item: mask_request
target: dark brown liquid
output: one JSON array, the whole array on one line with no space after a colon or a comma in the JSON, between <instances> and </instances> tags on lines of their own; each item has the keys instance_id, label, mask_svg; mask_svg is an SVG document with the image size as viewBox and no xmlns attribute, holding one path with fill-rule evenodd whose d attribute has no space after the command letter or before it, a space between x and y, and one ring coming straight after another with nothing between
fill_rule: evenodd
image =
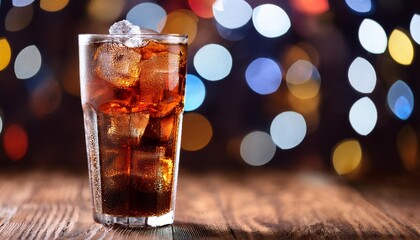
<instances>
[{"instance_id":1,"label":"dark brown liquid","mask_svg":"<svg viewBox=\"0 0 420 240\"><path fill-rule=\"evenodd\" d=\"M169 211L171 204L171 191L157 191L132 187L142 181L140 178L130 178L126 175L117 175L104 180L107 181L111 181L114 183L121 183L116 185L117 187L113 188L105 187L103 190L103 212L111 215L122 216L143 216L160 215ZM104 185L110 186L111 184L105 182Z\"/></svg>"}]
</instances>

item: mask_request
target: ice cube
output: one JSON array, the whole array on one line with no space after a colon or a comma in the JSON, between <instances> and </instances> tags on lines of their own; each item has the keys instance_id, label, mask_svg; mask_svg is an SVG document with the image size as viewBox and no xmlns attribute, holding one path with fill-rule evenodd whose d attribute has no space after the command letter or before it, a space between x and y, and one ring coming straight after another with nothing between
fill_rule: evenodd
<instances>
[{"instance_id":1,"label":"ice cube","mask_svg":"<svg viewBox=\"0 0 420 240\"><path fill-rule=\"evenodd\" d=\"M138 144L142 137L149 120L149 114L144 113L142 112L130 113L127 108L115 102L103 104L100 107L100 114L98 114L98 119L100 127L101 137L103 142L107 142L119 145L128 143L133 144Z\"/></svg>"},{"instance_id":2,"label":"ice cube","mask_svg":"<svg viewBox=\"0 0 420 240\"><path fill-rule=\"evenodd\" d=\"M179 80L179 73L178 73L180 57L178 55L170 53L160 53L149 59L140 63L140 101L146 102L157 103L163 99L164 95L164 90L174 90L178 86Z\"/></svg>"},{"instance_id":3,"label":"ice cube","mask_svg":"<svg viewBox=\"0 0 420 240\"><path fill-rule=\"evenodd\" d=\"M136 82L139 76L139 69L138 65L141 59L141 55L133 50L123 45L124 44L113 42L115 43L105 43L100 46L95 52L94 57L95 73L101 78L110 82L116 86L120 88L126 88L135 85Z\"/></svg>"},{"instance_id":4,"label":"ice cube","mask_svg":"<svg viewBox=\"0 0 420 240\"><path fill-rule=\"evenodd\" d=\"M134 149L132 153L132 157L131 162L132 168L131 172L134 176L133 183L134 187L141 191L153 191L156 185L157 171L159 160L164 154L164 147L154 147L149 149L142 149L140 150Z\"/></svg>"},{"instance_id":5,"label":"ice cube","mask_svg":"<svg viewBox=\"0 0 420 240\"><path fill-rule=\"evenodd\" d=\"M172 132L174 125L174 116L167 116L169 117L161 118L151 118L148 126L145 133L145 136L158 140L161 142L166 142L170 140L172 133Z\"/></svg>"},{"instance_id":6,"label":"ice cube","mask_svg":"<svg viewBox=\"0 0 420 240\"><path fill-rule=\"evenodd\" d=\"M132 154L132 168L131 172L133 176L132 182L135 188L141 191L170 191L173 177L173 160L165 157L165 147L160 146L146 150L134 150Z\"/></svg>"},{"instance_id":7,"label":"ice cube","mask_svg":"<svg viewBox=\"0 0 420 240\"><path fill-rule=\"evenodd\" d=\"M158 178L159 180L154 188L158 191L170 191L172 186L173 172L173 159L167 158L162 158L159 160L158 173Z\"/></svg>"},{"instance_id":8,"label":"ice cube","mask_svg":"<svg viewBox=\"0 0 420 240\"><path fill-rule=\"evenodd\" d=\"M141 30L139 26L134 25L130 22L127 20L121 20L121 21L114 23L109 29L109 33L112 34L141 34Z\"/></svg>"},{"instance_id":9,"label":"ice cube","mask_svg":"<svg viewBox=\"0 0 420 240\"><path fill-rule=\"evenodd\" d=\"M134 113L130 113L130 135L132 139L130 140L137 144L140 143L141 138L143 135L146 127L149 121L149 114L147 114L143 112L138 112Z\"/></svg>"},{"instance_id":10,"label":"ice cube","mask_svg":"<svg viewBox=\"0 0 420 240\"><path fill-rule=\"evenodd\" d=\"M138 26L133 24L127 20L121 20L121 21L114 23L109 29L109 33L111 34L124 35L138 35L136 36L127 36L127 38L123 42L125 46L130 47L138 47L143 46L148 43L147 42L143 40L139 34L155 34L159 33L150 29L141 28Z\"/></svg>"}]
</instances>

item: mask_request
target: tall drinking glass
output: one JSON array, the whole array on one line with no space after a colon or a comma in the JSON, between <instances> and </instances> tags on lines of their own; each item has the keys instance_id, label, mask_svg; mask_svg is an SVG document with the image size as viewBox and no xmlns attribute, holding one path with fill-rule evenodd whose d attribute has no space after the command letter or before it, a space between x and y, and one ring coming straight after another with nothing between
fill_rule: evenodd
<instances>
[{"instance_id":1,"label":"tall drinking glass","mask_svg":"<svg viewBox=\"0 0 420 240\"><path fill-rule=\"evenodd\" d=\"M106 35L80 34L79 40L80 74L81 98L84 116L85 133L94 220L105 225L120 225L128 227L152 227L173 224L174 214L180 146L182 117L184 105L186 74L187 44L188 39L186 35L143 34L131 35Z\"/></svg>"}]
</instances>

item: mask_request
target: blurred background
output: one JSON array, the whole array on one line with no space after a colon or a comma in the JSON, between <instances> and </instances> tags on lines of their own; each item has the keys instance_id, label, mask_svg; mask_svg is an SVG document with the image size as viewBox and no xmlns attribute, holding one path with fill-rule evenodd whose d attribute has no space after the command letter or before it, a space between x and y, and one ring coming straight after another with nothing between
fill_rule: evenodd
<instances>
[{"instance_id":1,"label":"blurred background","mask_svg":"<svg viewBox=\"0 0 420 240\"><path fill-rule=\"evenodd\" d=\"M186 98L181 157L181 167L198 170L251 169L255 168L298 169L325 171L351 178L389 174L420 175L419 145L420 127L418 104L420 73L420 1L416 0L246 0L186 0L172 1L100 0L79 1L71 0L0 0L0 168L48 166L79 169L87 168L81 103L80 105L77 35L81 33L107 33L110 25L119 20L126 19L137 25L165 33L189 33L189 53Z\"/></svg>"}]
</instances>

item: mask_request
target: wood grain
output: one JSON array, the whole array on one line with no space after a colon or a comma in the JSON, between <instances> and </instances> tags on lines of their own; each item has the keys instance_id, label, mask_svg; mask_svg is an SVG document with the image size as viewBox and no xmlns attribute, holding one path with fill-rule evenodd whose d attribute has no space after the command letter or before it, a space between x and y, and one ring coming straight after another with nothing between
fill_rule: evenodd
<instances>
[{"instance_id":1,"label":"wood grain","mask_svg":"<svg viewBox=\"0 0 420 240\"><path fill-rule=\"evenodd\" d=\"M152 229L135 229L109 228L93 222L91 214L90 197L87 174L74 174L62 171L33 171L22 172L3 172L0 177L0 239L420 239L420 190L418 182L412 181L402 187L391 184L375 183L349 185L337 178L323 173L300 172L290 173L278 171L253 171L195 174L181 169L178 190L175 225Z\"/></svg>"}]
</instances>

